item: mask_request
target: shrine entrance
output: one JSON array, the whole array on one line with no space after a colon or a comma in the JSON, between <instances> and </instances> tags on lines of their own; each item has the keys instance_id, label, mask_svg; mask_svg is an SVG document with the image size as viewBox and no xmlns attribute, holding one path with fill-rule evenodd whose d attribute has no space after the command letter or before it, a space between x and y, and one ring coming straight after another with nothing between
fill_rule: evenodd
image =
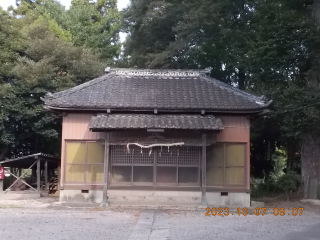
<instances>
[{"instance_id":1,"label":"shrine entrance","mask_svg":"<svg viewBox=\"0 0 320 240\"><path fill-rule=\"evenodd\" d=\"M202 149L201 146L157 146L150 148L145 148L134 145L133 146L121 145L112 145L110 148L111 177L110 181L110 185L117 185L162 186L200 186L200 179L201 153Z\"/></svg>"}]
</instances>

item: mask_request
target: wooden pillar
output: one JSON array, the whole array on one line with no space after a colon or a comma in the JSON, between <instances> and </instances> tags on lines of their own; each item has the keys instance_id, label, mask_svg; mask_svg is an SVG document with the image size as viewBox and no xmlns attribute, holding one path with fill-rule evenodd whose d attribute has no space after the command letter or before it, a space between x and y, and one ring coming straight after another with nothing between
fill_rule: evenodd
<instances>
[{"instance_id":1,"label":"wooden pillar","mask_svg":"<svg viewBox=\"0 0 320 240\"><path fill-rule=\"evenodd\" d=\"M61 166L59 163L58 167L57 172L58 170L58 185L57 190L60 190L60 186L61 176Z\"/></svg>"},{"instance_id":2,"label":"wooden pillar","mask_svg":"<svg viewBox=\"0 0 320 240\"><path fill-rule=\"evenodd\" d=\"M20 177L22 174L22 169L20 167L18 170L18 176Z\"/></svg>"},{"instance_id":3,"label":"wooden pillar","mask_svg":"<svg viewBox=\"0 0 320 240\"><path fill-rule=\"evenodd\" d=\"M45 177L44 175L45 179L45 191L49 190L48 189L48 163L49 162L45 161L45 175L44 173Z\"/></svg>"},{"instance_id":4,"label":"wooden pillar","mask_svg":"<svg viewBox=\"0 0 320 240\"><path fill-rule=\"evenodd\" d=\"M2 193L4 189L3 188L3 181L5 180L0 180L0 195ZM5 169L2 170L4 171L3 174L5 174ZM2 166L0 162L0 168ZM4 177L5 179L5 176Z\"/></svg>"},{"instance_id":5,"label":"wooden pillar","mask_svg":"<svg viewBox=\"0 0 320 240\"><path fill-rule=\"evenodd\" d=\"M206 206L206 172L206 133L203 133L202 136L202 157L201 161L202 170L201 187L202 194L201 197L201 205Z\"/></svg>"},{"instance_id":6,"label":"wooden pillar","mask_svg":"<svg viewBox=\"0 0 320 240\"><path fill-rule=\"evenodd\" d=\"M40 169L40 161L38 158L37 165L37 190L39 193L41 189L40 188L40 174L41 176Z\"/></svg>"},{"instance_id":7,"label":"wooden pillar","mask_svg":"<svg viewBox=\"0 0 320 240\"><path fill-rule=\"evenodd\" d=\"M10 183L11 185L14 181L14 176L13 178L12 174L10 174ZM10 172L13 173L14 173L14 168L10 167Z\"/></svg>"},{"instance_id":8,"label":"wooden pillar","mask_svg":"<svg viewBox=\"0 0 320 240\"><path fill-rule=\"evenodd\" d=\"M104 179L103 196L103 200L102 205L104 206L108 206L107 197L108 184L108 180L109 162L109 133L106 133L105 136L105 144L104 161Z\"/></svg>"}]
</instances>

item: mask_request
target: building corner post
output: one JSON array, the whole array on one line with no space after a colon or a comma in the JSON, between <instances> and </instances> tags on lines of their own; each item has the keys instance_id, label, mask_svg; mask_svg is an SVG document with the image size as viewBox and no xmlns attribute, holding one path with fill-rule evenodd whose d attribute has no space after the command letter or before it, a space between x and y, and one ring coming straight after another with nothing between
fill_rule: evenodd
<instances>
[{"instance_id":1,"label":"building corner post","mask_svg":"<svg viewBox=\"0 0 320 240\"><path fill-rule=\"evenodd\" d=\"M104 147L105 145L104 158L104 177L103 194L103 200L101 205L104 207L107 207L108 205L108 200L107 202L108 196L107 198L108 182L109 162L109 141L110 141L109 137L110 137L108 132L106 133L105 134L105 142Z\"/></svg>"},{"instance_id":2,"label":"building corner post","mask_svg":"<svg viewBox=\"0 0 320 240\"><path fill-rule=\"evenodd\" d=\"M4 184L4 179L0 179L0 194L2 194L4 190L3 187L4 189L4 185L3 182ZM5 170L3 167L3 178L5 178L5 174L4 176L5 172ZM2 166L0 162L0 168Z\"/></svg>"},{"instance_id":3,"label":"building corner post","mask_svg":"<svg viewBox=\"0 0 320 240\"><path fill-rule=\"evenodd\" d=\"M206 133L202 133L202 152L201 157L202 155L201 162L201 174L201 203L200 207L203 208L203 207L207 207L206 198L206 146L207 138Z\"/></svg>"}]
</instances>

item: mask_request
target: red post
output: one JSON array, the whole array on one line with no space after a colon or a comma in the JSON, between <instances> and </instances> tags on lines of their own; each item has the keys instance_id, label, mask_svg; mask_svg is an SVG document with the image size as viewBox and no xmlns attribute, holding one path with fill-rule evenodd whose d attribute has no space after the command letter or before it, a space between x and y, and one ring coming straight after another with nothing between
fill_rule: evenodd
<instances>
[{"instance_id":1,"label":"red post","mask_svg":"<svg viewBox=\"0 0 320 240\"><path fill-rule=\"evenodd\" d=\"M0 167L0 180L3 180L4 178L4 167Z\"/></svg>"}]
</instances>

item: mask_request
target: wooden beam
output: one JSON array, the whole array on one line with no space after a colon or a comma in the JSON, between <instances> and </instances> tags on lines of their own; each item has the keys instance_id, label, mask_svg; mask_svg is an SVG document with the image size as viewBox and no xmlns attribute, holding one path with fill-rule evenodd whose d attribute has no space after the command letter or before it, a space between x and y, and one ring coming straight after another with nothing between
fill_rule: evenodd
<instances>
[{"instance_id":1,"label":"wooden beam","mask_svg":"<svg viewBox=\"0 0 320 240\"><path fill-rule=\"evenodd\" d=\"M202 168L202 172L201 187L202 194L201 197L201 205L206 205L206 171L206 133L203 133L202 136L202 165L201 163Z\"/></svg>"},{"instance_id":2,"label":"wooden beam","mask_svg":"<svg viewBox=\"0 0 320 240\"><path fill-rule=\"evenodd\" d=\"M16 178L16 181L11 184L6 190L5 192L6 192L18 181L22 178L24 178L22 177L26 174L26 170L17 180ZM27 169L31 169L35 164L36 163L38 162L36 161Z\"/></svg>"},{"instance_id":3,"label":"wooden beam","mask_svg":"<svg viewBox=\"0 0 320 240\"><path fill-rule=\"evenodd\" d=\"M44 173L45 177L45 191L49 190L48 189L48 163L49 162L45 161L45 175Z\"/></svg>"},{"instance_id":4,"label":"wooden beam","mask_svg":"<svg viewBox=\"0 0 320 240\"><path fill-rule=\"evenodd\" d=\"M109 132L105 133L105 144L104 161L104 178L103 195L103 200L102 205L104 206L108 206L107 197L108 184L108 180L109 162L109 143L110 141L109 136Z\"/></svg>"},{"instance_id":5,"label":"wooden beam","mask_svg":"<svg viewBox=\"0 0 320 240\"><path fill-rule=\"evenodd\" d=\"M40 174L41 176L40 169L40 159L38 159L37 162L37 190L39 193L41 189L40 188Z\"/></svg>"},{"instance_id":6,"label":"wooden beam","mask_svg":"<svg viewBox=\"0 0 320 240\"><path fill-rule=\"evenodd\" d=\"M11 172L9 171L10 174L18 180L19 180L23 183L28 186L35 191L37 190L23 180L21 177L23 176L21 174L20 177L18 177Z\"/></svg>"}]
</instances>

